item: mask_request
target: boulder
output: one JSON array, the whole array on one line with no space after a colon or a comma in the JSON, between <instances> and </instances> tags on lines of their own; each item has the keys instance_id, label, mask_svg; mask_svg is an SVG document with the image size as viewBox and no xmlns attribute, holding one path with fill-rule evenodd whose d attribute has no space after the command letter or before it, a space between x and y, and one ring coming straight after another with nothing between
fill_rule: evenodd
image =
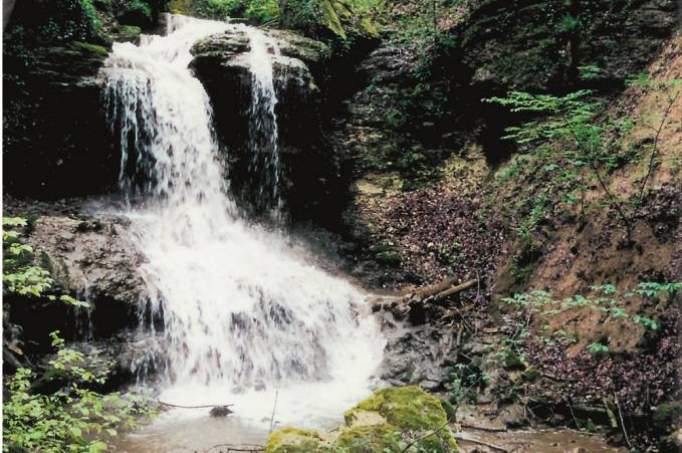
<instances>
[{"instance_id":1,"label":"boulder","mask_svg":"<svg viewBox=\"0 0 682 453\"><path fill-rule=\"evenodd\" d=\"M447 417L439 399L426 393L418 387L401 387L381 389L345 413L345 424L337 430L329 434L290 428L281 429L271 434L266 449L266 453L323 453L382 453L388 451L400 451L402 443L412 443L415 451L426 451L435 453L458 452L457 445L448 426Z\"/></svg>"},{"instance_id":2,"label":"boulder","mask_svg":"<svg viewBox=\"0 0 682 453\"><path fill-rule=\"evenodd\" d=\"M49 271L54 281L53 287L58 293L71 295L90 304L90 310L74 310L64 303L50 302L44 306L31 303L10 305L12 322L23 326L23 335L26 341L44 341L48 332L59 329L67 339L76 339L85 336L95 339L111 338L137 326L139 322L140 307L148 300L147 287L138 269L144 259L131 242L127 231L128 221L122 217L76 213L72 211L58 212L51 208L52 212L32 212L22 207L12 206L10 211L31 219L30 233L25 241L33 248L37 262ZM34 209L40 209L41 204L31 201L26 204ZM35 317L35 310L40 310L43 315Z\"/></svg>"}]
</instances>

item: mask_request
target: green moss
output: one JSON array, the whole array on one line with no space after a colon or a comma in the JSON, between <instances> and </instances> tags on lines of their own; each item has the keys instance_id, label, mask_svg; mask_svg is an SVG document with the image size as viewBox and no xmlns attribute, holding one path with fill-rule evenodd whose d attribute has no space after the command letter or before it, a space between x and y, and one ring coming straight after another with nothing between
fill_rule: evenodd
<instances>
[{"instance_id":1,"label":"green moss","mask_svg":"<svg viewBox=\"0 0 682 453\"><path fill-rule=\"evenodd\" d=\"M453 404L446 400L441 400L441 404L446 414L448 421L452 422L456 421L456 409L453 405Z\"/></svg>"},{"instance_id":2,"label":"green moss","mask_svg":"<svg viewBox=\"0 0 682 453\"><path fill-rule=\"evenodd\" d=\"M169 4L169 12L176 14L189 14L191 11L192 0L171 0Z\"/></svg>"},{"instance_id":3,"label":"green moss","mask_svg":"<svg viewBox=\"0 0 682 453\"><path fill-rule=\"evenodd\" d=\"M378 425L360 426L343 429L341 433L334 443L334 447L342 451L346 451L356 453L382 453L386 451L400 451L399 445L401 438L400 433L393 426L386 424L380 424Z\"/></svg>"},{"instance_id":4,"label":"green moss","mask_svg":"<svg viewBox=\"0 0 682 453\"><path fill-rule=\"evenodd\" d=\"M658 406L655 411L653 416L653 420L658 424L666 427L674 425L676 421L681 420L682 418L682 403L678 402L667 402Z\"/></svg>"},{"instance_id":5,"label":"green moss","mask_svg":"<svg viewBox=\"0 0 682 453\"><path fill-rule=\"evenodd\" d=\"M319 433L315 431L292 428L284 428L271 433L264 453L321 453L325 451L324 441Z\"/></svg>"},{"instance_id":6,"label":"green moss","mask_svg":"<svg viewBox=\"0 0 682 453\"><path fill-rule=\"evenodd\" d=\"M400 451L403 445L418 439L413 446L415 451L422 451L432 453L450 453L457 452L457 445L447 425L447 417L439 399L426 393L417 386L381 389L345 414L346 425L339 430L335 438L326 438L318 432L291 428L281 429L271 434L265 452L270 453L383 453Z\"/></svg>"},{"instance_id":7,"label":"green moss","mask_svg":"<svg viewBox=\"0 0 682 453\"><path fill-rule=\"evenodd\" d=\"M446 423L447 417L439 399L428 394L418 387L412 386L394 388L386 388L378 391L345 414L346 423L351 424L357 410L378 412L391 424L401 429L416 430L425 430L436 429Z\"/></svg>"},{"instance_id":8,"label":"green moss","mask_svg":"<svg viewBox=\"0 0 682 453\"><path fill-rule=\"evenodd\" d=\"M141 28L137 26L126 25L120 27L117 31L115 38L118 41L127 42L131 42L136 40L140 36L142 32Z\"/></svg>"},{"instance_id":9,"label":"green moss","mask_svg":"<svg viewBox=\"0 0 682 453\"><path fill-rule=\"evenodd\" d=\"M70 49L78 52L82 54L87 55L106 58L109 52L106 48L102 46L84 42L77 41L70 44Z\"/></svg>"}]
</instances>

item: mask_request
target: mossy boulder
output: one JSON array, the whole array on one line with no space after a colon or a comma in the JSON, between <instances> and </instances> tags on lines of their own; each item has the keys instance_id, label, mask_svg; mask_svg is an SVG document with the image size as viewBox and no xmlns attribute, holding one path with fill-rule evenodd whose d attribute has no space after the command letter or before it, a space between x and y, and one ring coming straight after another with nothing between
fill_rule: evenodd
<instances>
[{"instance_id":1,"label":"mossy boulder","mask_svg":"<svg viewBox=\"0 0 682 453\"><path fill-rule=\"evenodd\" d=\"M266 453L379 453L398 451L407 444L413 442L414 450L435 453L458 452L456 443L447 425L447 415L438 398L428 394L416 386L381 389L345 413L345 425L328 437L315 431L309 431L292 428L284 428L271 434L266 449Z\"/></svg>"},{"instance_id":2,"label":"mossy boulder","mask_svg":"<svg viewBox=\"0 0 682 453\"><path fill-rule=\"evenodd\" d=\"M435 429L446 423L447 417L439 399L426 393L416 386L386 388L376 392L370 397L361 402L354 408L345 413L345 420L348 425L352 425L354 420L361 411L376 412L382 416L391 424L402 429L417 430L426 430Z\"/></svg>"},{"instance_id":3,"label":"mossy boulder","mask_svg":"<svg viewBox=\"0 0 682 453\"><path fill-rule=\"evenodd\" d=\"M325 441L319 432L294 428L283 428L272 433L269 437L265 452L270 453L320 453L324 451Z\"/></svg>"},{"instance_id":4,"label":"mossy boulder","mask_svg":"<svg viewBox=\"0 0 682 453\"><path fill-rule=\"evenodd\" d=\"M344 416L347 426L352 426L363 418L367 418L366 413L376 413L385 419L388 425L394 427L399 433L419 433L417 437L433 430L433 435L425 437L416 444L431 452L442 452L457 451L456 444L452 435L447 428L447 415L439 399L425 392L416 386L386 388L376 392L370 397L361 402L354 408L346 412Z\"/></svg>"},{"instance_id":5,"label":"mossy boulder","mask_svg":"<svg viewBox=\"0 0 682 453\"><path fill-rule=\"evenodd\" d=\"M401 433L393 426L385 423L383 424L375 424L342 429L341 433L335 441L334 445L338 451L358 453L376 453L388 451L400 451Z\"/></svg>"}]
</instances>

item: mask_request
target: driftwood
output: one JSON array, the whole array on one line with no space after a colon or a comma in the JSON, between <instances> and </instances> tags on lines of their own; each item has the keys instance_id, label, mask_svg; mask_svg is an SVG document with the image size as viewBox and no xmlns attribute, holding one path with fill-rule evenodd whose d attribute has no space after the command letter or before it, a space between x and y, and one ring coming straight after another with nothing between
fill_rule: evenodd
<instances>
[{"instance_id":1,"label":"driftwood","mask_svg":"<svg viewBox=\"0 0 682 453\"><path fill-rule=\"evenodd\" d=\"M234 404L220 405L202 405L190 406L180 405L168 403L162 401L158 401L161 405L169 407L185 409L203 409L205 408L210 409L209 415L213 417L224 417L234 412L230 408Z\"/></svg>"},{"instance_id":2,"label":"driftwood","mask_svg":"<svg viewBox=\"0 0 682 453\"><path fill-rule=\"evenodd\" d=\"M480 282L476 279L471 280L457 285L457 278L448 278L440 282L417 290L402 297L402 301L425 301L431 299L437 301L442 300L457 294L465 290L473 287Z\"/></svg>"}]
</instances>

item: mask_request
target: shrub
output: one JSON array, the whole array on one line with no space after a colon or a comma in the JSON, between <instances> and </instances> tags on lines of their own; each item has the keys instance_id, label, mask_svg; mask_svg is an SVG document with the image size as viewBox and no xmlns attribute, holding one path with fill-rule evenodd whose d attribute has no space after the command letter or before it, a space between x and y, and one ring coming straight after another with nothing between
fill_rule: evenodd
<instances>
[{"instance_id":1,"label":"shrub","mask_svg":"<svg viewBox=\"0 0 682 453\"><path fill-rule=\"evenodd\" d=\"M133 395L123 396L117 393L103 395L88 388L103 383L107 371L97 373L89 370L85 356L80 352L64 347L64 341L54 332L51 341L57 352L56 358L50 361L47 376L51 379L58 379L66 384L53 394L41 394L33 391L35 374L31 371L22 367L8 381L9 397L5 399L3 410L3 452L24 451L38 451L46 453L60 453L68 451L75 453L97 453L108 449L107 439L116 436L119 429L130 429L136 426L138 418L154 413L146 399Z\"/></svg>"}]
</instances>

